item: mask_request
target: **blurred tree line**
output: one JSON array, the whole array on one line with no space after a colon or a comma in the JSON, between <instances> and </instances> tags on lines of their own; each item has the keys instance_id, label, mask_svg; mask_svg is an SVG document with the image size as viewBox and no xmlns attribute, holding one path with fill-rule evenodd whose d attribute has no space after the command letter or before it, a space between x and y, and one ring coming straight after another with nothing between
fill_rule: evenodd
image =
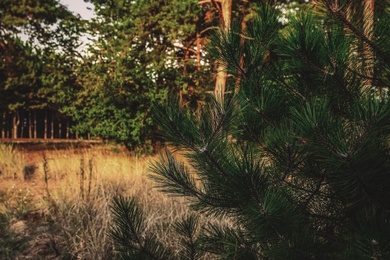
<instances>
[{"instance_id":1,"label":"blurred tree line","mask_svg":"<svg viewBox=\"0 0 390 260\"><path fill-rule=\"evenodd\" d=\"M224 24L230 26L230 21L237 21L242 30L258 7L260 1L248 0L169 1L163 0L89 0L94 6L95 16L90 20L85 20L70 11L57 0L0 0L0 107L1 137L18 138L22 137L35 138L99 138L113 140L123 143L130 149L140 148L145 151L158 141L150 113L151 103L164 103L171 94L177 96L182 106L196 110L203 101L207 93L215 91L221 83L219 74L223 71L223 65L215 61L205 50L210 34ZM305 1L267 1L271 4L279 6L281 18L287 11L309 6ZM229 77L225 73L222 84L229 83ZM89 40L86 47L82 48L86 36Z\"/></svg>"}]
</instances>

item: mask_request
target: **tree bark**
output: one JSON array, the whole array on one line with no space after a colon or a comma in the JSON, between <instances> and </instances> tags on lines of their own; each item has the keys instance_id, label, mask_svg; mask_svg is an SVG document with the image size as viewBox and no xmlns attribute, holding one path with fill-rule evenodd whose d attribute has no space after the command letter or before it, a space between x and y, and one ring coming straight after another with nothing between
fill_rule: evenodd
<instances>
[{"instance_id":1,"label":"tree bark","mask_svg":"<svg viewBox=\"0 0 390 260\"><path fill-rule=\"evenodd\" d=\"M21 120L20 119L21 123L21 128L19 138L24 138L24 129L25 123L24 119L25 121L24 114L23 112L23 116Z\"/></svg>"},{"instance_id":2,"label":"tree bark","mask_svg":"<svg viewBox=\"0 0 390 260\"><path fill-rule=\"evenodd\" d=\"M216 99L221 103L223 102L226 89L226 85L227 77L226 69L219 61L218 63L216 81L214 94L215 94ZM227 33L230 29L231 20L232 8L232 0L222 0L221 3L219 13L222 26L223 33ZM212 0L212 2L216 3L217 2Z\"/></svg>"},{"instance_id":3,"label":"tree bark","mask_svg":"<svg viewBox=\"0 0 390 260\"><path fill-rule=\"evenodd\" d=\"M28 138L30 138L31 140L32 136L32 122L31 118L32 114L31 116L31 111L29 111L28 114Z\"/></svg>"},{"instance_id":4,"label":"tree bark","mask_svg":"<svg viewBox=\"0 0 390 260\"><path fill-rule=\"evenodd\" d=\"M18 111L15 111L13 117L13 127L12 138L17 139L18 137L18 126L20 122L19 118Z\"/></svg>"},{"instance_id":5,"label":"tree bark","mask_svg":"<svg viewBox=\"0 0 390 260\"><path fill-rule=\"evenodd\" d=\"M38 111L34 110L34 124L33 122L34 126L34 139L38 138L37 137L37 112Z\"/></svg>"},{"instance_id":6,"label":"tree bark","mask_svg":"<svg viewBox=\"0 0 390 260\"><path fill-rule=\"evenodd\" d=\"M45 110L44 117L44 139L47 139L47 129L48 131L47 127L48 129L47 125L48 121L47 123L48 119L47 121L47 110Z\"/></svg>"},{"instance_id":7,"label":"tree bark","mask_svg":"<svg viewBox=\"0 0 390 260\"><path fill-rule=\"evenodd\" d=\"M70 133L69 128L69 122L67 119L66 126L66 139L69 139L69 131Z\"/></svg>"},{"instance_id":8,"label":"tree bark","mask_svg":"<svg viewBox=\"0 0 390 260\"><path fill-rule=\"evenodd\" d=\"M50 138L53 139L54 137L54 111L52 111L51 116L51 134Z\"/></svg>"},{"instance_id":9,"label":"tree bark","mask_svg":"<svg viewBox=\"0 0 390 260\"><path fill-rule=\"evenodd\" d=\"M60 138L61 140L62 136L62 124L61 120L59 120L58 127L58 138Z\"/></svg>"},{"instance_id":10,"label":"tree bark","mask_svg":"<svg viewBox=\"0 0 390 260\"><path fill-rule=\"evenodd\" d=\"M2 117L2 124L1 137L4 138L5 138L6 126L6 112L3 112Z\"/></svg>"}]
</instances>

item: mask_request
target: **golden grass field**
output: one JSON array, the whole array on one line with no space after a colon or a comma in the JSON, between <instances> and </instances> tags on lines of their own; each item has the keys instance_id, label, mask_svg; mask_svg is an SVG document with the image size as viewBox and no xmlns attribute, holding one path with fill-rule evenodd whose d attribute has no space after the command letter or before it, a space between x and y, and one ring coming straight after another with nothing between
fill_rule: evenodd
<instances>
[{"instance_id":1,"label":"golden grass field","mask_svg":"<svg viewBox=\"0 0 390 260\"><path fill-rule=\"evenodd\" d=\"M114 249L107 232L111 224L110 205L115 195L136 196L145 209L147 217L148 226L146 232L152 232L168 243L174 243L169 231L173 222L187 214L188 209L183 198L170 197L157 191L153 188L153 183L147 176L151 160L157 159L157 157L142 157L138 158L115 146L108 146L102 145L89 148L69 148L58 150L25 151L8 145L0 144L0 259L111 259Z\"/></svg>"}]
</instances>

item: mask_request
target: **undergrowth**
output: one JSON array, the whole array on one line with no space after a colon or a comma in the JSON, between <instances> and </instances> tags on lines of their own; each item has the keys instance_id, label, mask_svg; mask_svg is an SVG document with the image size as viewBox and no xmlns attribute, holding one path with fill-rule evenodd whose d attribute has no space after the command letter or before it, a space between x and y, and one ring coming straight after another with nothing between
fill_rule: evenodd
<instances>
[{"instance_id":1,"label":"undergrowth","mask_svg":"<svg viewBox=\"0 0 390 260\"><path fill-rule=\"evenodd\" d=\"M106 149L94 149L74 150L76 149L46 151L42 153L29 154L30 161L25 160L26 154L12 148L1 145L0 166L6 164L8 168L3 167L3 173L0 177L0 222L1 228L0 259L7 259L110 259L114 258L115 249L109 236L109 232L112 221L110 206L114 197L119 196L137 196L145 207L147 225L145 229L146 234L153 234L169 244L175 243L169 231L176 221L189 214L184 199L172 198L158 192L153 187L153 182L147 178L147 171L150 157L138 158L125 153L112 152ZM12 226L20 223L26 224L27 231L17 234L12 233ZM29 178L23 178L23 168L29 165L35 169ZM5 162L12 158L12 164ZM13 179L14 171L18 177Z\"/></svg>"}]
</instances>

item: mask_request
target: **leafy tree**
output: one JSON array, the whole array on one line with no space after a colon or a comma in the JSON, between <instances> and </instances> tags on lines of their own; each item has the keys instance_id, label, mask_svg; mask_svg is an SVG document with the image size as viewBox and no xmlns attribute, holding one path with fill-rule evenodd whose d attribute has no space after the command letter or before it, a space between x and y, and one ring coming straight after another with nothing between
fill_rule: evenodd
<instances>
[{"instance_id":1,"label":"leafy tree","mask_svg":"<svg viewBox=\"0 0 390 260\"><path fill-rule=\"evenodd\" d=\"M0 108L3 113L12 113L14 119L13 126L13 137L18 137L17 128L20 121L16 119L20 111L28 111L45 108L53 108L54 101L53 97L55 93L51 78L60 76L54 76L54 71L49 68L59 61L54 54L62 53L72 57L76 54L76 49L79 45L78 40L80 33L80 18L75 16L56 0L14 1L5 0L0 2L0 76L0 97L3 97ZM58 62L58 66L63 65Z\"/></svg>"},{"instance_id":2,"label":"leafy tree","mask_svg":"<svg viewBox=\"0 0 390 260\"><path fill-rule=\"evenodd\" d=\"M96 17L90 25L90 34L95 36L88 50L89 54L85 56L77 72L78 80L73 90L66 90L71 95L64 95L66 104L65 112L73 117L77 122L76 129L81 132L89 131L94 135L124 143L130 150L138 147L149 148L152 141L156 141L155 128L152 123L150 109L153 102L164 103L169 93L181 93L184 101L188 89L193 86L197 95L202 96L209 77L200 77L204 74L209 75L209 67L200 65L200 50L194 47L201 45L197 40L197 31L202 30L198 22L202 15L202 11L195 1L151 1L147 0L127 1L117 0L115 1L92 1L95 6ZM197 101L191 103L197 105Z\"/></svg>"},{"instance_id":3,"label":"leafy tree","mask_svg":"<svg viewBox=\"0 0 390 260\"><path fill-rule=\"evenodd\" d=\"M240 92L229 92L222 103L210 98L197 116L173 103L169 106L155 105L153 112L164 137L176 151L181 151L186 159L183 163L167 150L151 169L158 188L170 194L188 197L195 213L228 218L234 223L233 227L205 224L201 226L193 216L178 223L180 241L187 241L174 248L162 244L152 235L143 233L145 222L142 207L135 199L116 198L113 203L114 223L112 234L121 259L192 259L215 256L225 259L390 259L390 159L389 148L390 104L388 96L390 65L387 59L390 54L389 36L390 14L386 11L376 15L374 28L376 37L369 41L365 34L346 19L345 13L332 11L336 1L323 1L328 12L326 23L309 12L302 13L283 30L275 10L265 5L260 9L257 17L249 23L244 35L232 31L214 36L208 50L223 63L228 73L240 78ZM375 83L368 88L362 80L366 75L361 75L354 65L361 57L351 48L356 40L365 41L375 54L375 63L379 71ZM271 50L275 57L268 58ZM243 67L238 60L243 57ZM246 44L241 45L242 37ZM174 253L183 252L185 256Z\"/></svg>"}]
</instances>

